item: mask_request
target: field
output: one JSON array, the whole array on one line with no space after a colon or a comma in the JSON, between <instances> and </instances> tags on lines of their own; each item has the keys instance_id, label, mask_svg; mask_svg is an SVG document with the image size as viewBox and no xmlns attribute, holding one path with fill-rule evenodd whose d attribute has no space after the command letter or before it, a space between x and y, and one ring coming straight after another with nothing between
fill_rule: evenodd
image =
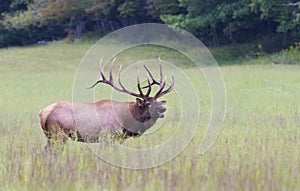
<instances>
[{"instance_id":1,"label":"field","mask_svg":"<svg viewBox=\"0 0 300 191\"><path fill-rule=\"evenodd\" d=\"M300 106L299 102L300 88L300 79L299 50L241 61L234 61L229 65L220 66L226 88L226 114L222 130L213 147L203 155L199 155L199 145L205 131L205 125L208 121L210 102L208 93L201 90L197 90L202 111L197 131L190 145L174 159L160 166L144 170L132 170L111 166L94 155L84 144L69 141L64 150L58 154L43 152L46 140L39 125L38 114L39 110L52 103L61 100L72 100L72 92L74 76L81 59L92 44L86 43L69 44L61 42L57 42L48 46L4 49L0 50L0 189L5 190L180 190L279 190L285 191L300 190ZM163 138L172 132L173 121L166 121L161 137ZM131 145L139 144L143 145L148 144L143 136L134 140L130 139L126 144ZM194 68L188 67L182 67L182 71L189 73L191 79L202 78L193 74ZM170 96L169 108L176 107L176 101ZM104 97L109 89L105 87L102 92ZM274 60L282 62L278 65L273 64ZM188 100L183 100L181 104L188 104ZM168 114L173 115L172 109Z\"/></svg>"}]
</instances>

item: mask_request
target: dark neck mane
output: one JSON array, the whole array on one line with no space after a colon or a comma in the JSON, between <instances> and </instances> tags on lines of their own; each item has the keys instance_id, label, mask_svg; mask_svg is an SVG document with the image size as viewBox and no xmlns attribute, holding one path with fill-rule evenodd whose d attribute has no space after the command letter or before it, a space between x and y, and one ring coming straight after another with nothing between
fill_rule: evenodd
<instances>
[{"instance_id":1,"label":"dark neck mane","mask_svg":"<svg viewBox=\"0 0 300 191\"><path fill-rule=\"evenodd\" d=\"M142 123L149 121L151 118L151 116L148 108L141 108L135 103L131 103L130 106L130 112L133 118L139 122Z\"/></svg>"}]
</instances>

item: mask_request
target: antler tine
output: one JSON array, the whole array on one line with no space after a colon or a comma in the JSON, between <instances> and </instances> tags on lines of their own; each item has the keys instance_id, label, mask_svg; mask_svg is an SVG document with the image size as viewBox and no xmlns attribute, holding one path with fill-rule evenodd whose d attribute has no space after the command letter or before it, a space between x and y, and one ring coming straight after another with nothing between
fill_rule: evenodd
<instances>
[{"instance_id":1,"label":"antler tine","mask_svg":"<svg viewBox=\"0 0 300 191\"><path fill-rule=\"evenodd\" d=\"M160 67L160 85L163 81L163 77L162 68L162 63L160 58L159 57Z\"/></svg>"},{"instance_id":2,"label":"antler tine","mask_svg":"<svg viewBox=\"0 0 300 191\"><path fill-rule=\"evenodd\" d=\"M110 68L109 77L109 81L113 84L114 84L113 80L113 76L112 71L113 71L114 63L116 59L115 57L112 61Z\"/></svg>"},{"instance_id":3,"label":"antler tine","mask_svg":"<svg viewBox=\"0 0 300 191\"><path fill-rule=\"evenodd\" d=\"M121 77L120 77L122 65L120 65L118 73L118 80L119 84L123 90L124 92L126 90L122 83L121 82Z\"/></svg>"},{"instance_id":4,"label":"antler tine","mask_svg":"<svg viewBox=\"0 0 300 191\"><path fill-rule=\"evenodd\" d=\"M103 68L101 68L100 71L100 75L103 80L106 80L106 77L105 79Z\"/></svg>"},{"instance_id":5,"label":"antler tine","mask_svg":"<svg viewBox=\"0 0 300 191\"><path fill-rule=\"evenodd\" d=\"M92 85L89 87L86 88L89 89L94 88L97 84L101 82L99 79L98 81L97 81Z\"/></svg>"},{"instance_id":6,"label":"antler tine","mask_svg":"<svg viewBox=\"0 0 300 191\"><path fill-rule=\"evenodd\" d=\"M154 98L157 98L161 96L159 96L160 94L163 90L166 84L166 82L164 82L160 84L160 88L156 94L155 94Z\"/></svg>"},{"instance_id":7,"label":"antler tine","mask_svg":"<svg viewBox=\"0 0 300 191\"><path fill-rule=\"evenodd\" d=\"M102 67L103 58L102 56L99 62L99 65L100 77L105 80L106 78L105 79L103 68L105 67Z\"/></svg>"},{"instance_id":8,"label":"antler tine","mask_svg":"<svg viewBox=\"0 0 300 191\"><path fill-rule=\"evenodd\" d=\"M143 95L141 96L145 97L141 89L139 76L137 76L137 84L140 95Z\"/></svg>"},{"instance_id":9,"label":"antler tine","mask_svg":"<svg viewBox=\"0 0 300 191\"><path fill-rule=\"evenodd\" d=\"M149 96L151 92L151 86L149 78L147 80L148 84L148 88L149 87L146 94L146 97L150 97Z\"/></svg>"},{"instance_id":10,"label":"antler tine","mask_svg":"<svg viewBox=\"0 0 300 191\"><path fill-rule=\"evenodd\" d=\"M94 87L99 83L104 83L109 85L118 91L122 91L122 89L121 89L116 86L115 85L113 79L112 71L113 69L114 61L117 59L115 58L114 58L110 67L109 80L107 79L106 78L104 74L104 69L102 68L104 68L103 66L100 70L100 79L93 84L92 86L88 87L88 89L90 89ZM100 63L102 63L103 58L101 58Z\"/></svg>"},{"instance_id":11,"label":"antler tine","mask_svg":"<svg viewBox=\"0 0 300 191\"><path fill-rule=\"evenodd\" d=\"M129 93L127 94L137 97L144 98L144 96L140 94L135 93L130 91L125 88L121 81L121 77L120 77L122 65L121 64L118 72L118 79L119 85L120 85L122 89L117 90L125 93Z\"/></svg>"},{"instance_id":12,"label":"antler tine","mask_svg":"<svg viewBox=\"0 0 300 191\"><path fill-rule=\"evenodd\" d=\"M162 91L159 92L161 93L157 93L154 97L156 99L172 91L174 86L174 77L172 74L171 80L171 84L170 85L166 90ZM160 89L162 90L164 88Z\"/></svg>"},{"instance_id":13,"label":"antler tine","mask_svg":"<svg viewBox=\"0 0 300 191\"><path fill-rule=\"evenodd\" d=\"M144 65L144 67L146 71L148 76L151 78L152 82L151 81L150 86L155 85L153 84L160 85L160 83L156 80L154 78L150 71L146 65ZM149 83L147 86L142 87L142 89L149 87Z\"/></svg>"},{"instance_id":14,"label":"antler tine","mask_svg":"<svg viewBox=\"0 0 300 191\"><path fill-rule=\"evenodd\" d=\"M106 79L104 75L103 67L101 67L103 59L103 58L102 56L99 62L100 77L98 78L103 78L98 80L93 84L93 85L87 88L88 89L94 88L97 84L102 82L105 81L106 81Z\"/></svg>"},{"instance_id":15,"label":"antler tine","mask_svg":"<svg viewBox=\"0 0 300 191\"><path fill-rule=\"evenodd\" d=\"M121 64L118 72L118 80L119 84L124 91L125 89L125 88L121 82L121 77L120 77L122 65Z\"/></svg>"}]
</instances>

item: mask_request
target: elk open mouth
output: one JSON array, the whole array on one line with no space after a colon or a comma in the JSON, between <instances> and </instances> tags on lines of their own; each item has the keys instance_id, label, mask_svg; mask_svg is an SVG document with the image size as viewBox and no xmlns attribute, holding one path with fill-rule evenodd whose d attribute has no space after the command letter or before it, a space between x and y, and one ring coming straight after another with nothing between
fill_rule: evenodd
<instances>
[{"instance_id":1,"label":"elk open mouth","mask_svg":"<svg viewBox=\"0 0 300 191\"><path fill-rule=\"evenodd\" d=\"M158 116L160 118L164 118L165 116L165 114L163 113L159 113Z\"/></svg>"},{"instance_id":2,"label":"elk open mouth","mask_svg":"<svg viewBox=\"0 0 300 191\"><path fill-rule=\"evenodd\" d=\"M165 116L165 112L167 109L168 108L164 105L163 104L160 108L160 110L158 112L158 116L159 118L163 118Z\"/></svg>"}]
</instances>

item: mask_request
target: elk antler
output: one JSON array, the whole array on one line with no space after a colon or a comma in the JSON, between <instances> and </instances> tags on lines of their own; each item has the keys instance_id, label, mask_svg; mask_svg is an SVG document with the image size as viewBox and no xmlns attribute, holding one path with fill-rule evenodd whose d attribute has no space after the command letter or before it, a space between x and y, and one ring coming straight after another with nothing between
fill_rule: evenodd
<instances>
[{"instance_id":1,"label":"elk antler","mask_svg":"<svg viewBox=\"0 0 300 191\"><path fill-rule=\"evenodd\" d=\"M144 64L144 69L145 67L147 73L152 80L151 84L149 78L147 80L148 85L144 87L141 87L139 77L137 77L137 85L139 93L137 93L127 90L124 86L121 81L121 70L122 64L120 67L118 73L118 82L120 86L120 87L117 86L114 81L112 73L114 64L116 58L114 58L111 64L110 69L109 75L109 79L106 79L103 69L104 68L100 69L100 79L93 84L93 85L89 87L89 89L94 87L99 83L104 83L109 85L119 92L123 92L136 97L141 98L145 100L145 99L149 98L152 88L151 86L156 84L160 86L160 88L156 94L155 93L154 99L156 99L167 93L168 93L173 89L174 83L174 78L172 75L172 79L171 84L168 89L167 89L163 91L163 90L165 86L166 82L163 82L163 80L162 67L160 63L160 81L158 82L156 81L148 68ZM142 90L143 88L148 88L148 89L145 95ZM102 58L101 61L99 62L102 62Z\"/></svg>"},{"instance_id":2,"label":"elk antler","mask_svg":"<svg viewBox=\"0 0 300 191\"><path fill-rule=\"evenodd\" d=\"M164 88L166 84L165 80L164 82L163 79L162 66L160 58L159 57L160 65L160 79L158 83L157 79L156 81L150 71L145 64L144 67L149 77L151 78L152 82L151 81L150 86L148 82L148 85L143 87L144 88L146 88L153 85L159 85L160 87L160 88L156 94L155 94L154 98L156 99L168 93L173 90L174 84L174 77L172 74L171 82L170 86L165 90L163 91ZM149 79L147 80L149 81Z\"/></svg>"}]
</instances>

